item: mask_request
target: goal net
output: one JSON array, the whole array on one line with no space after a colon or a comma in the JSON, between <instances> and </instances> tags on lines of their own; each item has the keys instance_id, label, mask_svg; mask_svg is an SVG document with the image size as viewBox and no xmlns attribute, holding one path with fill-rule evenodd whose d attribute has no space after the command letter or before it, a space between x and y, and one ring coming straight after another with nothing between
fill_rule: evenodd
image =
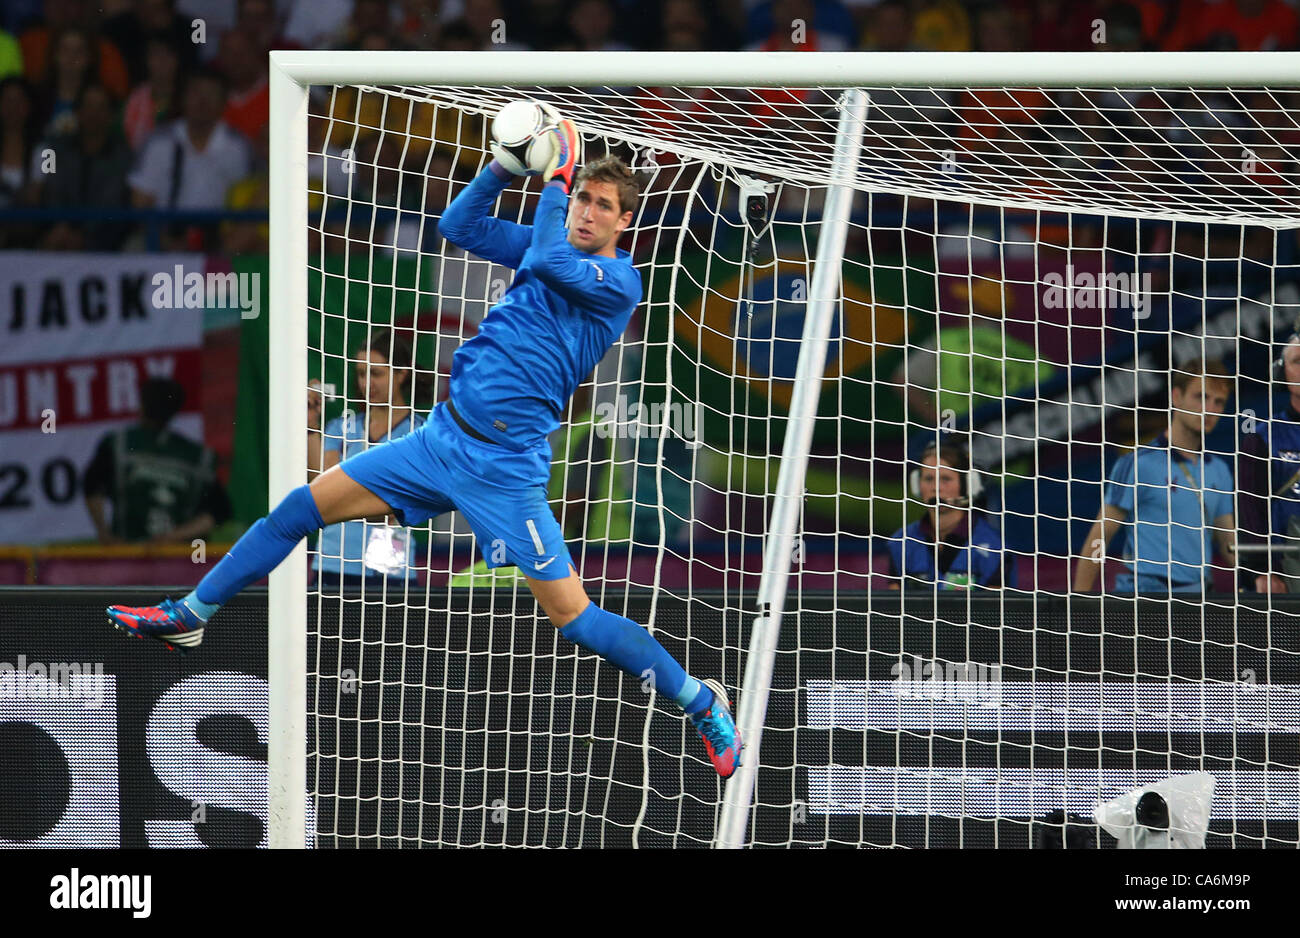
<instances>
[{"instance_id":1,"label":"goal net","mask_svg":"<svg viewBox=\"0 0 1300 938\"><path fill-rule=\"evenodd\" d=\"M513 274L442 241L436 224L450 202L487 163L488 121L507 100L549 101L584 132L587 159L614 152L642 174L646 185L624 240L645 287L630 326L579 390L554 437L550 499L592 601L645 625L694 677L720 679L736 697L750 749L731 783L720 782L676 707L558 636L512 568L488 569L468 527L453 513L414 530L372 520L328 530L272 584L273 678L272 786L294 786L293 731L305 736L308 846L1032 846L1053 840L1113 845L1092 815L1097 804L1198 772L1214 780L1204 843L1213 847L1299 846L1300 607L1287 592L1258 592L1258 576L1300 589L1300 548L1282 501L1300 498L1280 467L1300 454L1278 446L1290 390L1280 358L1300 312L1300 98L1280 80L1168 80L1116 87L1117 65L1066 88L1058 77L959 85L954 59L932 79L828 70L825 78L759 88L733 76L765 74L757 57L713 83L611 70L578 85L427 81L424 65L381 81L301 55L299 123L272 158L291 190L279 223L301 251L284 297L306 317L274 346L273 423L296 441L309 382L324 395L324 465L411 429L446 394L452 354L501 297ZM528 224L541 189L519 179L498 200L496 217ZM273 469L273 486L306 478L295 441ZM1108 505L1127 516L1095 536ZM934 440L953 480L925 454Z\"/></svg>"}]
</instances>

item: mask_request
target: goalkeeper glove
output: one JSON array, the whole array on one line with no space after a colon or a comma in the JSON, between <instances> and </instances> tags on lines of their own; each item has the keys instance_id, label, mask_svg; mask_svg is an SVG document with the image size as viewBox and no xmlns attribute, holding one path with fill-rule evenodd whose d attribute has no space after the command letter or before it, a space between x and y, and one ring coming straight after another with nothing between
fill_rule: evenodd
<instances>
[{"instance_id":1,"label":"goalkeeper glove","mask_svg":"<svg viewBox=\"0 0 1300 938\"><path fill-rule=\"evenodd\" d=\"M547 183L555 179L562 180L566 194L571 189L577 166L582 154L582 140L574 123L567 119L561 121L553 131L556 140L555 151L550 162L543 174L543 180Z\"/></svg>"}]
</instances>

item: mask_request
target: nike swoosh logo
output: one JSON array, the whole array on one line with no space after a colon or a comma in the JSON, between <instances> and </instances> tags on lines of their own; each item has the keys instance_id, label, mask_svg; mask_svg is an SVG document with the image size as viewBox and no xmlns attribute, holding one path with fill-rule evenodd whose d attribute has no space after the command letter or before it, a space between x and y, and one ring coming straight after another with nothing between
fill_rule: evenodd
<instances>
[{"instance_id":1,"label":"nike swoosh logo","mask_svg":"<svg viewBox=\"0 0 1300 938\"><path fill-rule=\"evenodd\" d=\"M539 563L535 562L535 569L539 571L543 570L553 562L557 558L553 557L543 563Z\"/></svg>"}]
</instances>

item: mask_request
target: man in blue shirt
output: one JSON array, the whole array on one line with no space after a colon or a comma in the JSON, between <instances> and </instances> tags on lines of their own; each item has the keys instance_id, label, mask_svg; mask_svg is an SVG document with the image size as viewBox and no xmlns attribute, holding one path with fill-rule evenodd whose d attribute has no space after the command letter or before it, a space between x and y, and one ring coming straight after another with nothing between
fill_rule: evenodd
<instances>
[{"instance_id":1,"label":"man in blue shirt","mask_svg":"<svg viewBox=\"0 0 1300 938\"><path fill-rule=\"evenodd\" d=\"M893 534L889 543L891 589L917 587L946 590L1014 586L1014 568L1005 565L1001 534L976 506L982 493L982 484L963 446L955 442L930 443L923 453L909 481L910 493L928 507L923 517Z\"/></svg>"},{"instance_id":2,"label":"man in blue shirt","mask_svg":"<svg viewBox=\"0 0 1300 938\"><path fill-rule=\"evenodd\" d=\"M1286 389L1286 396L1277 396L1270 419L1243 422L1238 476L1241 522L1244 541L1253 545L1296 546L1296 539L1289 533L1300 515L1300 334L1293 333L1283 346L1275 366L1275 381ZM1241 565L1249 577L1249 586L1260 592L1286 592L1298 588L1295 578L1281 575L1295 555L1259 550L1242 553Z\"/></svg>"},{"instance_id":3,"label":"man in blue shirt","mask_svg":"<svg viewBox=\"0 0 1300 938\"><path fill-rule=\"evenodd\" d=\"M640 277L616 241L632 220L639 184L627 166L615 157L598 158L576 174L582 141L571 121L560 121L554 132L555 150L531 226L497 219L487 214L513 177L496 158L450 205L438 226L445 238L482 258L517 270L509 290L453 358L449 397L419 430L348 459L290 494L268 517L258 521L188 596L153 607L108 607L115 626L184 651L198 646L207 620L233 595L271 570L312 530L341 521L394 513L402 524L417 525L447 511L459 510L469 523L490 568L512 563L522 571L542 610L566 638L594 652L680 706L700 734L715 769L725 778L733 774L742 745L721 683L694 680L646 630L627 618L602 610L588 599L546 498L552 452L547 441L576 388L626 328L643 292Z\"/></svg>"},{"instance_id":4,"label":"man in blue shirt","mask_svg":"<svg viewBox=\"0 0 1300 938\"><path fill-rule=\"evenodd\" d=\"M1232 470L1224 459L1204 452L1204 438L1212 431L1227 403L1231 388L1226 372L1220 363L1192 360L1175 371L1171 384L1171 422L1166 432L1116 461L1107 479L1101 511L1085 539L1075 575L1075 591L1087 592L1096 584L1106 547L1121 526L1127 525L1122 556L1129 571L1116 578L1115 592L1202 593L1211 574L1212 538L1223 556L1235 565L1233 490Z\"/></svg>"}]
</instances>

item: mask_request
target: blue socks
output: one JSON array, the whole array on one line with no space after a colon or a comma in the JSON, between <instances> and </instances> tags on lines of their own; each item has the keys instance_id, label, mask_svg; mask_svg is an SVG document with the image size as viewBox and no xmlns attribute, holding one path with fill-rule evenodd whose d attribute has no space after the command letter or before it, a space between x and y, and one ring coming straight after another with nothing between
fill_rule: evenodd
<instances>
[{"instance_id":1,"label":"blue socks","mask_svg":"<svg viewBox=\"0 0 1300 938\"><path fill-rule=\"evenodd\" d=\"M307 484L292 490L268 516L256 522L181 603L199 620L207 620L231 597L278 566L304 536L325 526ZM713 692L690 676L648 631L631 620L605 611L592 602L579 616L559 631L574 643L597 654L638 680L650 680L656 692L675 700L687 714L697 714L712 705Z\"/></svg>"},{"instance_id":2,"label":"blue socks","mask_svg":"<svg viewBox=\"0 0 1300 938\"><path fill-rule=\"evenodd\" d=\"M255 523L220 561L182 601L198 618L206 620L223 604L250 583L260 579L276 567L305 536L325 526L308 487L306 483L290 492L269 515Z\"/></svg>"},{"instance_id":3,"label":"blue socks","mask_svg":"<svg viewBox=\"0 0 1300 938\"><path fill-rule=\"evenodd\" d=\"M657 692L673 699L690 715L708 709L714 697L708 688L689 676L648 631L629 619L605 611L592 602L577 618L560 629L560 633L576 644L595 653L635 678L650 681Z\"/></svg>"}]
</instances>

